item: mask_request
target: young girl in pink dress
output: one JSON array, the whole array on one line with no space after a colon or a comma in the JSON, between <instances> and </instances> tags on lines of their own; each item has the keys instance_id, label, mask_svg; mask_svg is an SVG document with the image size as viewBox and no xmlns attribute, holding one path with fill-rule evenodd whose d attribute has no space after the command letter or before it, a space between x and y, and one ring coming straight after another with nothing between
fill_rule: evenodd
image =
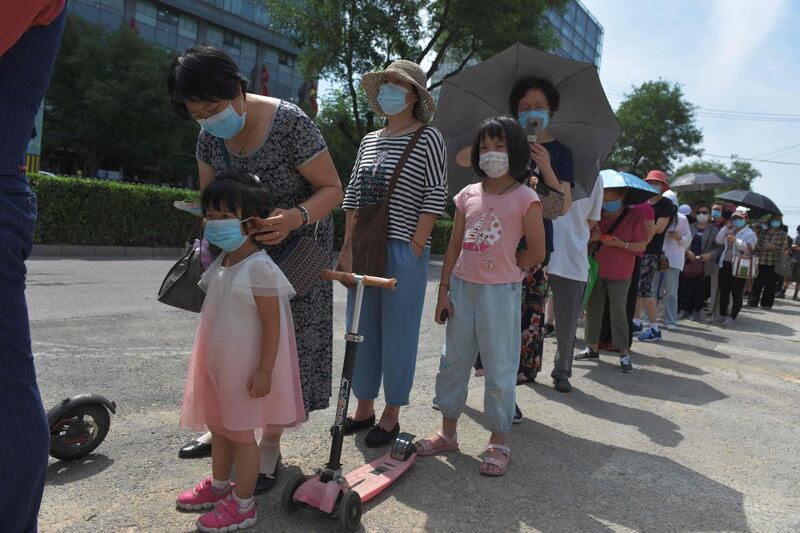
<instances>
[{"instance_id":1,"label":"young girl in pink dress","mask_svg":"<svg viewBox=\"0 0 800 533\"><path fill-rule=\"evenodd\" d=\"M256 176L237 172L219 174L203 192L201 202L206 219L205 239L224 250L203 275L199 284L206 294L187 375L180 422L181 427L198 431L208 427L212 434L212 474L178 496L178 507L188 510L215 508L197 519L197 529L206 532L231 531L255 525L257 517L253 493L259 471L259 454L254 431L269 427L275 430L297 426L305 420L290 299L295 294L292 286L274 262L246 232L246 219L266 215L267 194ZM236 484L230 481L232 467L235 462L237 475Z\"/></svg>"}]
</instances>

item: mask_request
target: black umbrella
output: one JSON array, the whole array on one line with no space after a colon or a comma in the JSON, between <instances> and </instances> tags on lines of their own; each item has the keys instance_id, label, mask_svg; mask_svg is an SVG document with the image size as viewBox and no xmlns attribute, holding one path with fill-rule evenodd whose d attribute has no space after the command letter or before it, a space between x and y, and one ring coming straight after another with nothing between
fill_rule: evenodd
<instances>
[{"instance_id":1,"label":"black umbrella","mask_svg":"<svg viewBox=\"0 0 800 533\"><path fill-rule=\"evenodd\" d=\"M570 147L574 159L575 199L588 196L591 192L602 163L609 154L621 132L620 127L605 94L595 65L571 60L520 44L516 44L479 64L444 80L433 124L444 134L449 158L448 183L452 194L456 194L466 185L478 179L469 168L459 165L456 156L471 145L479 125L485 118L509 114L508 103L509 95L518 80L530 77L546 78L556 85L560 93L560 107L548 129L550 133Z\"/></svg>"},{"instance_id":2,"label":"black umbrella","mask_svg":"<svg viewBox=\"0 0 800 533\"><path fill-rule=\"evenodd\" d=\"M705 173L691 173L685 174L677 178L670 184L670 188L676 192L697 191L704 191L735 186L737 182L731 178L711 172Z\"/></svg>"},{"instance_id":3,"label":"black umbrella","mask_svg":"<svg viewBox=\"0 0 800 533\"><path fill-rule=\"evenodd\" d=\"M772 200L765 196L751 191L743 190L732 190L717 196L719 199L728 201L736 205L746 207L754 210L757 216L764 213L775 214L782 216L782 212Z\"/></svg>"}]
</instances>

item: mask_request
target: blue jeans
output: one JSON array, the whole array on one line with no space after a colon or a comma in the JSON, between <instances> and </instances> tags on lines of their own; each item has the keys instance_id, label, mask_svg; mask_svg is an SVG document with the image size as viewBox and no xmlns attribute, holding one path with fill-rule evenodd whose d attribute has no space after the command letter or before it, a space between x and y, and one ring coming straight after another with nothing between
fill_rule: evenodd
<instances>
[{"instance_id":1,"label":"blue jeans","mask_svg":"<svg viewBox=\"0 0 800 533\"><path fill-rule=\"evenodd\" d=\"M0 514L4 533L35 532L48 463L49 431L37 383L31 347L30 330L25 296L26 260L31 250L37 212L36 196L29 188L23 169L27 145L31 137L36 113L46 91L63 30L65 13L48 26L30 28L0 59L0 419L3 425L3 435L0 439Z\"/></svg>"},{"instance_id":2,"label":"blue jeans","mask_svg":"<svg viewBox=\"0 0 800 533\"><path fill-rule=\"evenodd\" d=\"M407 242L393 239L388 242L386 277L397 278L398 286L394 291L366 287L363 299L359 332L365 339L358 347L354 369L352 389L356 397L361 400L374 400L378 396L382 380L387 405L400 406L408 404L414 377L418 347L420 325L425 297L430 249L426 247L421 258L417 257ZM351 288L348 292L346 321L349 328L354 302L355 291Z\"/></svg>"},{"instance_id":3,"label":"blue jeans","mask_svg":"<svg viewBox=\"0 0 800 533\"><path fill-rule=\"evenodd\" d=\"M515 392L521 342L521 332L519 326L521 318L521 283L486 285L467 282L453 276L450 282L450 299L453 306L453 314L447 322L446 341L446 353L442 355L436 381L436 400L444 417L457 420L462 413L466 402L472 367L479 352L485 373L484 408L490 430L495 433L504 434L510 430L515 411Z\"/></svg>"},{"instance_id":4,"label":"blue jeans","mask_svg":"<svg viewBox=\"0 0 800 533\"><path fill-rule=\"evenodd\" d=\"M670 267L666 271L658 273L658 295L663 294L665 318L665 325L677 325L678 301L679 277L682 271L678 269Z\"/></svg>"}]
</instances>

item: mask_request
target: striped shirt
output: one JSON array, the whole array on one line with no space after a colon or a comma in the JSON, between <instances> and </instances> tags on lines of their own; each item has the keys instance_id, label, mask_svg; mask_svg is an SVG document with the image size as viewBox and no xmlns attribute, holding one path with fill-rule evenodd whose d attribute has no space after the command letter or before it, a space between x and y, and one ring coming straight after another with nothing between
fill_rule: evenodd
<instances>
[{"instance_id":1,"label":"striped shirt","mask_svg":"<svg viewBox=\"0 0 800 533\"><path fill-rule=\"evenodd\" d=\"M410 242L413 237L421 214L428 213L439 216L443 213L447 197L446 152L444 141L440 131L427 126L401 172L395 189L389 201L388 238ZM385 199L393 172L413 133L396 137L382 137L373 132L363 137L343 203L343 209L351 210L380 203Z\"/></svg>"}]
</instances>

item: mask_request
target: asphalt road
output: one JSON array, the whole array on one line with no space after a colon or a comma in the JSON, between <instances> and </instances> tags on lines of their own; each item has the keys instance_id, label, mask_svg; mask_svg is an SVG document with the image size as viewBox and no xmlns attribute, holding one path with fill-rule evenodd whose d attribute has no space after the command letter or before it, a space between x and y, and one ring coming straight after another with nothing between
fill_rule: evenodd
<instances>
[{"instance_id":1,"label":"asphalt road","mask_svg":"<svg viewBox=\"0 0 800 533\"><path fill-rule=\"evenodd\" d=\"M467 408L459 430L461 453L419 460L403 478L365 508L362 523L365 531L657 531L800 531L800 305L780 300L773 311L746 310L733 332L688 321L657 345L635 344L633 359L636 371L628 376L617 372L615 357L575 365L572 394L558 394L543 376L536 385L518 387L518 400L526 419L511 432L512 462L504 479L479 476L477 458L488 440L482 417L483 380L473 379ZM209 460L178 460L177 449L193 435L177 428L182 386L198 316L161 305L153 297L171 261L39 259L29 261L29 302L39 382L46 406L76 392L93 391L117 400L119 407L106 442L86 460L68 464L51 459L40 519L41 532L192 531L196 515L175 511L175 495L211 471ZM414 391L401 420L402 429L424 437L439 426L438 413L429 408L444 330L432 322L438 267L431 268ZM284 437L282 481L293 471L310 472L326 460L332 411L314 413L308 423ZM330 531L336 523L309 510L288 516L278 505L279 490L258 497L260 523L253 531ZM383 453L366 448L361 437L346 437L343 462L351 469ZM344 290L335 291L335 377L339 372L343 352ZM549 374L555 342L547 340L545 374Z\"/></svg>"}]
</instances>

